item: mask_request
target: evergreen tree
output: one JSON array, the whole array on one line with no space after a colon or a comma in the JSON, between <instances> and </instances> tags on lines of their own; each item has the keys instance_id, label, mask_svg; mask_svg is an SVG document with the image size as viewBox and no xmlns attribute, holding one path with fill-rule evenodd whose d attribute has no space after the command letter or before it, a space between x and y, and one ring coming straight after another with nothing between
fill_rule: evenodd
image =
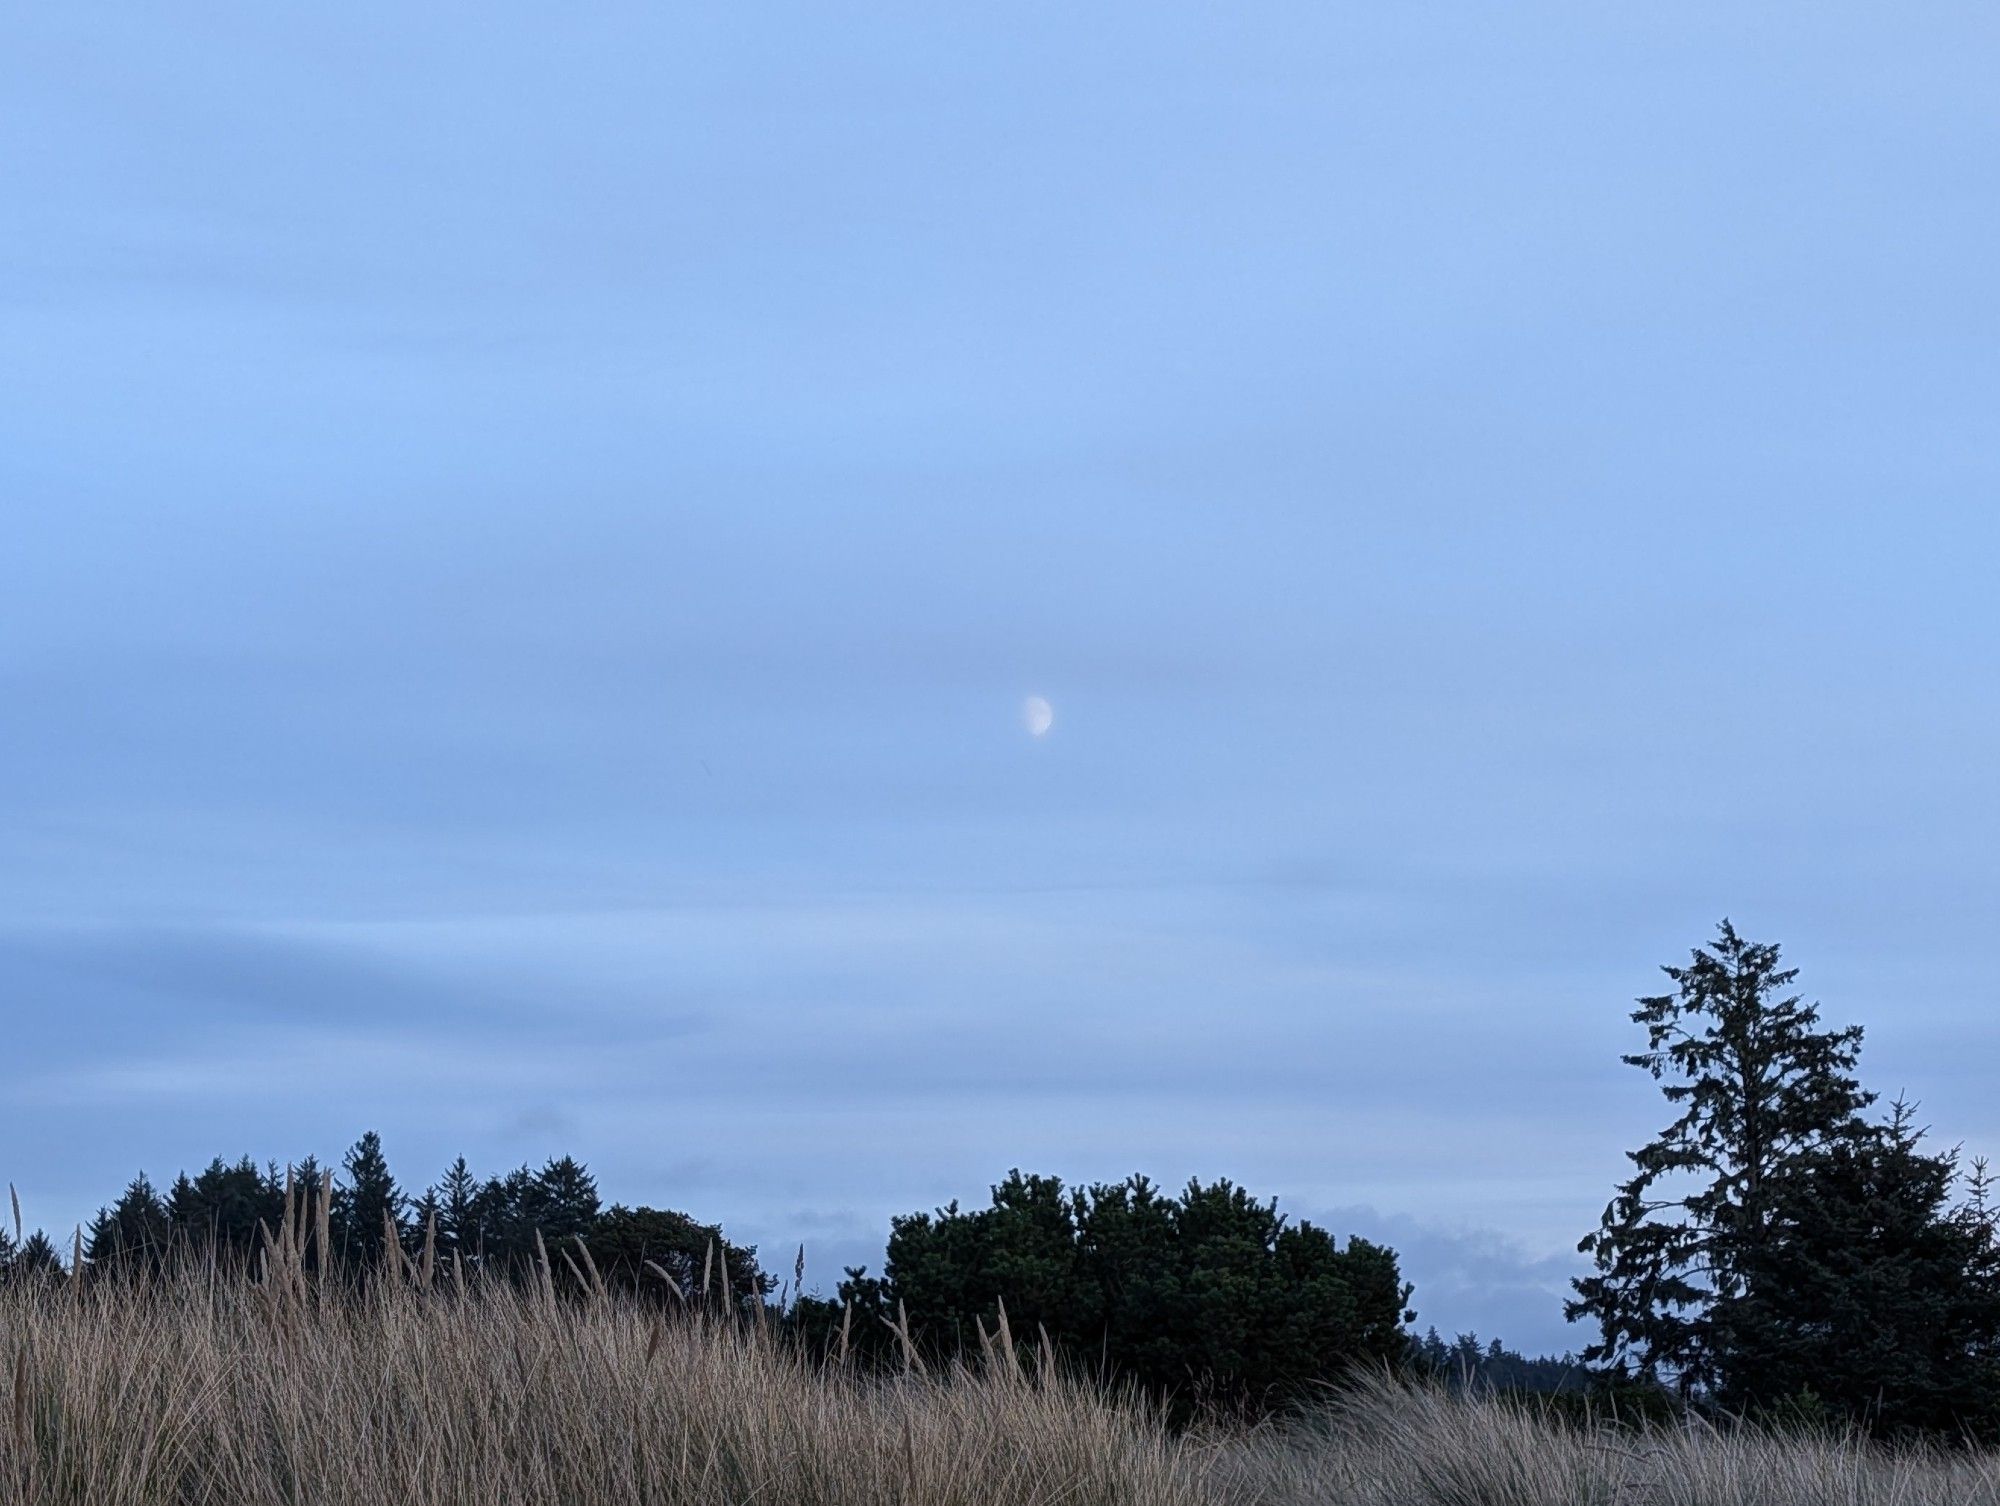
<instances>
[{"instance_id":1,"label":"evergreen tree","mask_svg":"<svg viewBox=\"0 0 2000 1506\"><path fill-rule=\"evenodd\" d=\"M535 1178L533 1221L547 1243L566 1242L589 1232L601 1206L595 1181L583 1164L566 1155L547 1162Z\"/></svg>"},{"instance_id":2,"label":"evergreen tree","mask_svg":"<svg viewBox=\"0 0 2000 1506\"><path fill-rule=\"evenodd\" d=\"M316 1191L320 1188L325 1172L315 1156L309 1155L289 1167L296 1196L303 1197L307 1191Z\"/></svg>"},{"instance_id":3,"label":"evergreen tree","mask_svg":"<svg viewBox=\"0 0 2000 1506\"><path fill-rule=\"evenodd\" d=\"M1817 1009L1790 991L1797 970L1780 968L1778 947L1746 942L1725 919L1711 948L1697 948L1688 967L1665 967L1675 991L1641 999L1633 1017L1647 1032L1647 1050L1622 1058L1663 1084L1661 1092L1681 1113L1652 1143L1628 1155L1635 1168L1579 1250L1594 1257L1595 1273L1578 1281L1566 1315L1596 1321L1602 1337L1584 1352L1587 1360L1672 1380L1684 1395L1723 1387L1729 1347L1739 1342L1755 1275L1770 1266L1776 1193L1811 1159L1868 1131L1859 1116L1872 1100L1853 1076L1863 1035L1859 1026L1822 1030Z\"/></svg>"},{"instance_id":4,"label":"evergreen tree","mask_svg":"<svg viewBox=\"0 0 2000 1506\"><path fill-rule=\"evenodd\" d=\"M332 1235L335 1248L344 1260L379 1261L386 1248L386 1227L400 1243L404 1229L407 1200L389 1170L377 1132L366 1131L344 1157L345 1181L336 1185L331 1210Z\"/></svg>"},{"instance_id":5,"label":"evergreen tree","mask_svg":"<svg viewBox=\"0 0 2000 1506\"><path fill-rule=\"evenodd\" d=\"M171 1242L172 1222L165 1202L142 1171L128 1186L117 1202L108 1209L101 1209L86 1233L85 1253L94 1272L102 1274L124 1274L157 1269L164 1263Z\"/></svg>"},{"instance_id":6,"label":"evergreen tree","mask_svg":"<svg viewBox=\"0 0 2000 1506\"><path fill-rule=\"evenodd\" d=\"M1732 1313L1725 1338L1725 1404L1744 1408L1811 1396L1813 1411L1829 1412L1881 1433L1932 1432L1992 1437L2000 1420L2000 1260L1982 1166L1976 1171L1970 1201L1952 1202L1959 1178L1956 1152L1926 1153L1909 1107L1898 1101L1887 1124L1811 1152L1781 1178L1772 1196L1773 1237L1750 1272L1747 1297Z\"/></svg>"},{"instance_id":7,"label":"evergreen tree","mask_svg":"<svg viewBox=\"0 0 2000 1506\"><path fill-rule=\"evenodd\" d=\"M260 1244L259 1223L274 1230L283 1213L282 1182L267 1177L247 1154L232 1164L216 1156L197 1177L177 1176L165 1204L176 1235L196 1251L212 1251L238 1259L251 1259Z\"/></svg>"},{"instance_id":8,"label":"evergreen tree","mask_svg":"<svg viewBox=\"0 0 2000 1506\"><path fill-rule=\"evenodd\" d=\"M59 1280L65 1277L66 1271L61 1255L46 1233L38 1229L27 1237L13 1253L7 1262L6 1275L9 1281Z\"/></svg>"},{"instance_id":9,"label":"evergreen tree","mask_svg":"<svg viewBox=\"0 0 2000 1506\"><path fill-rule=\"evenodd\" d=\"M480 1187L472 1208L478 1254L487 1268L510 1273L533 1256L538 1198L533 1171L525 1165L501 1177L491 1177Z\"/></svg>"},{"instance_id":10,"label":"evergreen tree","mask_svg":"<svg viewBox=\"0 0 2000 1506\"><path fill-rule=\"evenodd\" d=\"M430 1216L436 1218L439 1255L448 1261L455 1253L466 1260L474 1259L479 1252L477 1213L479 1185L463 1156L458 1156L438 1182L428 1188L419 1202L413 1224L418 1238Z\"/></svg>"},{"instance_id":11,"label":"evergreen tree","mask_svg":"<svg viewBox=\"0 0 2000 1506\"><path fill-rule=\"evenodd\" d=\"M1421 1338L1411 1338L1410 1359L1415 1366L1424 1370L1441 1370L1447 1362L1451 1352L1434 1324L1428 1326Z\"/></svg>"},{"instance_id":12,"label":"evergreen tree","mask_svg":"<svg viewBox=\"0 0 2000 1506\"><path fill-rule=\"evenodd\" d=\"M494 1268L515 1270L535 1258L537 1234L551 1253L556 1245L589 1233L601 1207L595 1182L584 1165L566 1156L550 1160L539 1171L523 1165L502 1178L490 1178L472 1200L471 1217L485 1261Z\"/></svg>"},{"instance_id":13,"label":"evergreen tree","mask_svg":"<svg viewBox=\"0 0 2000 1506\"><path fill-rule=\"evenodd\" d=\"M310 1227L318 1215L318 1204L323 1197L328 1198L330 1215L330 1193L326 1185L327 1169L321 1166L316 1156L310 1154L288 1167L294 1198L300 1213ZM309 1258L318 1259L316 1253Z\"/></svg>"}]
</instances>

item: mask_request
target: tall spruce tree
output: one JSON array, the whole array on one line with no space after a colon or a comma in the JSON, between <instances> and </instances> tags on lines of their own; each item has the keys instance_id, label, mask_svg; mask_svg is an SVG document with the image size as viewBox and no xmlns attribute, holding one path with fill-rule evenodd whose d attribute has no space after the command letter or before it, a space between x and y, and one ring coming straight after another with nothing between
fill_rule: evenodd
<instances>
[{"instance_id":1,"label":"tall spruce tree","mask_svg":"<svg viewBox=\"0 0 2000 1506\"><path fill-rule=\"evenodd\" d=\"M170 1243L172 1225L167 1205L143 1172L130 1183L115 1204L99 1211L86 1233L85 1251L92 1270L99 1275L155 1270L165 1263Z\"/></svg>"},{"instance_id":2,"label":"tall spruce tree","mask_svg":"<svg viewBox=\"0 0 2000 1506\"><path fill-rule=\"evenodd\" d=\"M391 1173L377 1132L366 1131L344 1157L345 1183L336 1186L331 1209L333 1244L345 1259L380 1260L391 1232L400 1243L408 1202Z\"/></svg>"},{"instance_id":3,"label":"tall spruce tree","mask_svg":"<svg viewBox=\"0 0 2000 1506\"><path fill-rule=\"evenodd\" d=\"M548 1160L535 1178L534 1223L548 1242L565 1242L588 1233L597 1217L601 1206L595 1180L584 1165L568 1155Z\"/></svg>"},{"instance_id":4,"label":"tall spruce tree","mask_svg":"<svg viewBox=\"0 0 2000 1506\"><path fill-rule=\"evenodd\" d=\"M5 1273L8 1280L19 1282L60 1280L66 1278L67 1272L57 1247L44 1231L37 1229L14 1250L8 1260Z\"/></svg>"},{"instance_id":5,"label":"tall spruce tree","mask_svg":"<svg viewBox=\"0 0 2000 1506\"><path fill-rule=\"evenodd\" d=\"M1635 1169L1607 1207L1598 1230L1580 1241L1579 1250L1594 1257L1595 1273L1578 1281L1566 1315L1597 1322L1602 1338L1585 1350L1585 1360L1673 1382L1685 1394L1724 1391L1731 1349L1739 1346L1759 1298L1752 1284L1774 1264L1775 1206L1790 1177L1838 1145L1859 1143L1872 1133L1861 1116L1873 1099L1854 1077L1862 1036L1861 1028L1821 1029L1818 1009L1791 990L1798 972L1780 966L1778 946L1747 942L1725 918L1711 947L1695 949L1689 966L1664 968L1674 991L1641 999L1632 1017L1647 1032L1647 1049L1622 1060L1651 1074L1679 1115L1653 1142L1628 1155Z\"/></svg>"},{"instance_id":6,"label":"tall spruce tree","mask_svg":"<svg viewBox=\"0 0 2000 1506\"><path fill-rule=\"evenodd\" d=\"M431 1217L436 1219L439 1255L448 1258L455 1253L470 1261L479 1253L480 1242L477 1220L477 1202L480 1186L463 1156L458 1156L437 1183L425 1191L415 1209L414 1224L419 1231Z\"/></svg>"}]
</instances>

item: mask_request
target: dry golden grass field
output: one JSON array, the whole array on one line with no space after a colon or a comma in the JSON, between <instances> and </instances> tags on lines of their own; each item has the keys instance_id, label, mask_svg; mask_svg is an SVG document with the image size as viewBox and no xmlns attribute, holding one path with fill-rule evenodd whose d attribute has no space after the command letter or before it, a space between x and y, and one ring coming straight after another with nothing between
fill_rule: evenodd
<instances>
[{"instance_id":1,"label":"dry golden grass field","mask_svg":"<svg viewBox=\"0 0 2000 1506\"><path fill-rule=\"evenodd\" d=\"M309 1503L314 1506L639 1502L668 1506L1332 1506L1548 1506L1627 1502L1661 1506L1950 1506L2000 1501L2000 1463L1946 1452L1888 1453L1845 1440L1786 1440L1699 1427L1646 1431L1556 1424L1514 1405L1370 1383L1284 1423L1174 1433L1140 1405L993 1354L977 1365L876 1377L805 1361L755 1327L672 1313L611 1291L558 1300L546 1286L419 1281L415 1263L395 1277L324 1292L280 1247L257 1281L191 1267L144 1287L108 1282L18 1281L0 1293L0 1502L122 1506L131 1503Z\"/></svg>"}]
</instances>

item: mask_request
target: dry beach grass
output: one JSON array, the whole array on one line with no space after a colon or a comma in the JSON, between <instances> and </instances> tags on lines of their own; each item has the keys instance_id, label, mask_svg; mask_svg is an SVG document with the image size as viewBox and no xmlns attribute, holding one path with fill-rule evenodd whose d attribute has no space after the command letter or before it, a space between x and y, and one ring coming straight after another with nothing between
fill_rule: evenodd
<instances>
[{"instance_id":1,"label":"dry beach grass","mask_svg":"<svg viewBox=\"0 0 2000 1506\"><path fill-rule=\"evenodd\" d=\"M1317 1416L1235 1441L1215 1455L1208 1480L1217 1500L1324 1506L2000 1506L2000 1458L1938 1449L1889 1450L1850 1438L1776 1436L1751 1428L1718 1429L1699 1423L1670 1428L1620 1429L1607 1422L1589 1427L1551 1420L1530 1406L1385 1383L1360 1387Z\"/></svg>"},{"instance_id":2,"label":"dry beach grass","mask_svg":"<svg viewBox=\"0 0 2000 1506\"><path fill-rule=\"evenodd\" d=\"M148 1285L27 1279L0 1290L0 1503L408 1503L648 1502L666 1506L1039 1506L1637 1506L2000 1506L2000 1465L1985 1457L1939 1451L1890 1453L1842 1439L1788 1439L1701 1427L1641 1431L1559 1424L1520 1406L1383 1383L1359 1386L1314 1414L1256 1430L1174 1434L1143 1408L1047 1373L1002 1362L880 1379L804 1360L757 1328L663 1309L592 1285L586 1261L575 1266L584 1296L557 1298L551 1285L470 1284L418 1260L368 1282L321 1289L298 1261L296 1234L280 1234L255 1281L192 1265Z\"/></svg>"},{"instance_id":3,"label":"dry beach grass","mask_svg":"<svg viewBox=\"0 0 2000 1506\"><path fill-rule=\"evenodd\" d=\"M911 1376L880 1385L812 1369L756 1335L704 1320L663 1321L657 1311L614 1297L574 1304L504 1287L428 1294L386 1284L323 1304L268 1301L260 1290L184 1276L145 1292L107 1286L75 1296L55 1284L0 1292L0 1339L10 1351L0 1498L10 1502L183 1502L442 1503L447 1502L866 1503L1196 1502L1204 1499L1185 1444L1079 1391L1007 1375Z\"/></svg>"}]
</instances>

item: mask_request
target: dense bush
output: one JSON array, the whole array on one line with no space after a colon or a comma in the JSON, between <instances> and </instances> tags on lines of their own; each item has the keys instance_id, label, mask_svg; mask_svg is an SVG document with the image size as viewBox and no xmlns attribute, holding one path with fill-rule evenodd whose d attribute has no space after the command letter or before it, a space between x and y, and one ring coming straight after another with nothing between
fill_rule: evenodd
<instances>
[{"instance_id":1,"label":"dense bush","mask_svg":"<svg viewBox=\"0 0 2000 1506\"><path fill-rule=\"evenodd\" d=\"M1051 1342L1084 1368L1136 1382L1181 1406L1200 1401L1242 1410L1290 1400L1356 1366L1389 1366L1405 1356L1408 1296L1392 1251L1355 1237L1342 1247L1324 1229L1290 1221L1230 1182L1190 1183L1178 1197L1166 1195L1144 1178L1067 1190L1058 1179L1014 1172L992 1189L990 1206L972 1212L951 1206L894 1220L882 1279L851 1271L838 1303L807 1303L800 1321L822 1344L841 1319L850 1323L849 1341L878 1354L910 1344L921 1354L977 1353L994 1342Z\"/></svg>"}]
</instances>

